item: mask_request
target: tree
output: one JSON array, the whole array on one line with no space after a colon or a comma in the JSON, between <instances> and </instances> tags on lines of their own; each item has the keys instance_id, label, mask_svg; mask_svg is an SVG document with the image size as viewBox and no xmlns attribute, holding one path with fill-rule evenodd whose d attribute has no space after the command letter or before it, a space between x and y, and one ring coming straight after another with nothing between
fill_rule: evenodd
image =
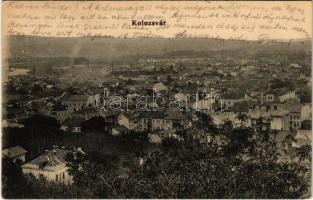
<instances>
[{"instance_id":1,"label":"tree","mask_svg":"<svg viewBox=\"0 0 313 200\"><path fill-rule=\"evenodd\" d=\"M298 91L297 90L297 95L299 96L301 103L311 103L312 99L311 96L312 98L312 94L311 87L306 87L304 88L303 88Z\"/></svg>"},{"instance_id":2,"label":"tree","mask_svg":"<svg viewBox=\"0 0 313 200\"><path fill-rule=\"evenodd\" d=\"M106 119L102 117L94 117L90 119L83 122L82 123L82 130L85 131L99 132L103 133L107 133L109 128L113 126L113 124L108 123Z\"/></svg>"},{"instance_id":3,"label":"tree","mask_svg":"<svg viewBox=\"0 0 313 200\"><path fill-rule=\"evenodd\" d=\"M194 127L198 128L205 131L207 133L215 133L217 132L217 128L213 121L213 118L209 115L205 113L197 111L195 114L195 120L193 122Z\"/></svg>"},{"instance_id":4,"label":"tree","mask_svg":"<svg viewBox=\"0 0 313 200\"><path fill-rule=\"evenodd\" d=\"M25 127L28 132L29 133L33 135L40 136L53 136L57 133L60 128L60 125L56 119L52 117L43 115L38 115L36 114L22 121L22 123Z\"/></svg>"},{"instance_id":5,"label":"tree","mask_svg":"<svg viewBox=\"0 0 313 200\"><path fill-rule=\"evenodd\" d=\"M312 156L312 150L311 145L303 145L305 146L301 146L297 151L297 155L299 159L299 162L305 161L306 160L310 162L311 163L312 158L311 154Z\"/></svg>"},{"instance_id":6,"label":"tree","mask_svg":"<svg viewBox=\"0 0 313 200\"><path fill-rule=\"evenodd\" d=\"M31 94L37 95L41 95L43 92L43 90L41 86L37 84L34 84L31 90Z\"/></svg>"},{"instance_id":7,"label":"tree","mask_svg":"<svg viewBox=\"0 0 313 200\"><path fill-rule=\"evenodd\" d=\"M241 112L240 111L236 117L241 123L242 127L243 125L246 121L248 118L247 114Z\"/></svg>"}]
</instances>

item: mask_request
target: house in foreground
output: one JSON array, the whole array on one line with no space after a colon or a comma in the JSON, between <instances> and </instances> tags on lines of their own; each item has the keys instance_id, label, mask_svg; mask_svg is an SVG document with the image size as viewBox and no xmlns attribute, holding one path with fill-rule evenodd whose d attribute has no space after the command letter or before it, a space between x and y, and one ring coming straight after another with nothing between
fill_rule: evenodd
<instances>
[{"instance_id":1,"label":"house in foreground","mask_svg":"<svg viewBox=\"0 0 313 200\"><path fill-rule=\"evenodd\" d=\"M7 149L2 150L2 156L3 158L7 158L11 160L12 160L13 163L15 163L19 160L23 163L25 162L26 158L26 156L27 150L26 150L20 146L14 146L12 147L11 147Z\"/></svg>"},{"instance_id":2,"label":"house in foreground","mask_svg":"<svg viewBox=\"0 0 313 200\"><path fill-rule=\"evenodd\" d=\"M51 150L46 150L45 153L39 156L33 160L21 166L23 174L31 174L35 177L39 179L41 178L45 178L48 182L52 182L64 184L70 184L73 182L72 177L68 172L68 168L66 165L67 163L66 158L69 154L71 152L65 149L61 149L54 146L55 147Z\"/></svg>"}]
</instances>

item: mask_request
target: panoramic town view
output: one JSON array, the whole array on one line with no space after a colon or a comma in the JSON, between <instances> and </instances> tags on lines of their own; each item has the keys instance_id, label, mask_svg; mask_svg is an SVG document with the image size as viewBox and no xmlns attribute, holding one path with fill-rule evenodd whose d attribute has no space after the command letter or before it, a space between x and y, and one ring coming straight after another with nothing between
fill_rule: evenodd
<instances>
[{"instance_id":1,"label":"panoramic town view","mask_svg":"<svg viewBox=\"0 0 313 200\"><path fill-rule=\"evenodd\" d=\"M3 74L2 194L4 198L310 198L312 113L311 92L311 40L278 41L274 42L191 38L170 39L136 38L131 39L78 37L68 38L21 36L9 36L8 56Z\"/></svg>"}]
</instances>

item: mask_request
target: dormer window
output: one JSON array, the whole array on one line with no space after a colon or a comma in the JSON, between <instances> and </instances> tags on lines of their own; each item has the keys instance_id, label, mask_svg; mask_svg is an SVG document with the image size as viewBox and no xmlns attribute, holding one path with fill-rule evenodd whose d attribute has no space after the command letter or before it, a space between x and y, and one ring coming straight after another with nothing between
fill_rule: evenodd
<instances>
[{"instance_id":1,"label":"dormer window","mask_svg":"<svg viewBox=\"0 0 313 200\"><path fill-rule=\"evenodd\" d=\"M42 169L48 164L48 161L43 161L39 163L39 168Z\"/></svg>"}]
</instances>

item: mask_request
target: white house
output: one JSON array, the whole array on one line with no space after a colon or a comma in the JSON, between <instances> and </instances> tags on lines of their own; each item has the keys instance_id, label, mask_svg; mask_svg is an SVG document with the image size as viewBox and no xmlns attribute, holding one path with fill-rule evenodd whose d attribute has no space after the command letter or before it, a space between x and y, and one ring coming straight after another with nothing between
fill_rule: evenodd
<instances>
[{"instance_id":1,"label":"white house","mask_svg":"<svg viewBox=\"0 0 313 200\"><path fill-rule=\"evenodd\" d=\"M122 113L118 115L117 119L117 123L122 126L126 127L127 129L132 130L137 129L137 125L139 120L137 119L138 115L139 114L133 113Z\"/></svg>"},{"instance_id":2,"label":"white house","mask_svg":"<svg viewBox=\"0 0 313 200\"><path fill-rule=\"evenodd\" d=\"M33 160L21 166L23 174L31 174L35 177L39 179L40 178L45 178L47 181L52 182L64 184L72 184L73 180L72 181L72 177L68 172L68 168L66 165L67 163L65 159L69 153L69 151L64 149L60 149L55 147L51 150L47 150L44 154L39 156Z\"/></svg>"},{"instance_id":3,"label":"white house","mask_svg":"<svg viewBox=\"0 0 313 200\"><path fill-rule=\"evenodd\" d=\"M276 111L272 111L270 115L271 117L271 123L270 125L272 130L289 130L289 112L285 110L274 110Z\"/></svg>"},{"instance_id":4,"label":"white house","mask_svg":"<svg viewBox=\"0 0 313 200\"><path fill-rule=\"evenodd\" d=\"M312 108L311 104L306 104L302 106L300 113L301 113L300 115L301 121L307 120L311 120L312 118Z\"/></svg>"},{"instance_id":5,"label":"white house","mask_svg":"<svg viewBox=\"0 0 313 200\"><path fill-rule=\"evenodd\" d=\"M288 100L294 99L298 100L299 99L296 94L295 91L291 91L289 92L288 92L279 96L278 97L279 101L282 102L286 102Z\"/></svg>"}]
</instances>

